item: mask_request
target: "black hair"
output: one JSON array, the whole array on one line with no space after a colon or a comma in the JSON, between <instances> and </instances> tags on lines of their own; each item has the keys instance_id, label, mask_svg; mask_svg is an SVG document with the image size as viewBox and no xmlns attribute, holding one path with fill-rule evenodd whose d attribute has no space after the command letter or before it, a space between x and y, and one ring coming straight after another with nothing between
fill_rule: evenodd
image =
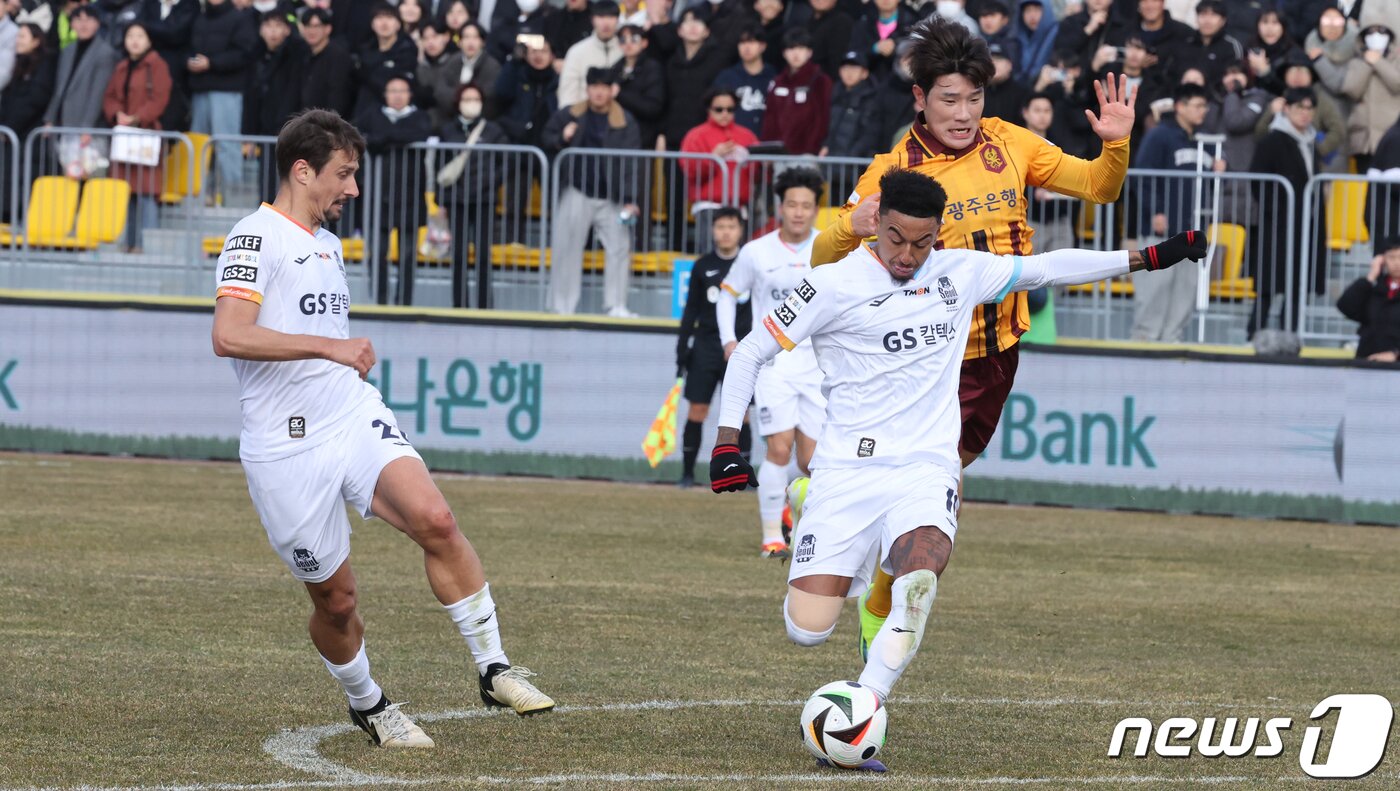
<instances>
[{"instance_id":1,"label":"black hair","mask_svg":"<svg viewBox=\"0 0 1400 791\"><path fill-rule=\"evenodd\" d=\"M1027 110L1033 101L1042 99L1051 103L1053 110L1054 100L1051 96L1044 92L1034 92L1027 95L1021 106L1022 111Z\"/></svg>"},{"instance_id":2,"label":"black hair","mask_svg":"<svg viewBox=\"0 0 1400 791\"><path fill-rule=\"evenodd\" d=\"M303 25L309 24L313 19L325 25L333 25L333 13L328 9L309 7L304 7L299 14L299 23Z\"/></svg>"},{"instance_id":3,"label":"black hair","mask_svg":"<svg viewBox=\"0 0 1400 791\"><path fill-rule=\"evenodd\" d=\"M929 17L915 25L908 36L913 43L908 55L910 70L916 85L928 93L939 78L952 74L962 74L977 88L986 87L996 71L986 41L972 34L961 24L938 17Z\"/></svg>"},{"instance_id":4,"label":"black hair","mask_svg":"<svg viewBox=\"0 0 1400 791\"><path fill-rule=\"evenodd\" d=\"M946 207L947 195L943 187L933 178L917 171L892 166L879 180L880 202L879 212L881 216L894 212L917 218L941 217Z\"/></svg>"},{"instance_id":5,"label":"black hair","mask_svg":"<svg viewBox=\"0 0 1400 791\"><path fill-rule=\"evenodd\" d=\"M366 145L364 139L356 128L333 110L314 108L299 113L291 117L280 130L276 146L276 155L279 178L283 180L289 178L291 169L296 161L305 160L318 173L331 159L335 151L352 152L356 161L363 161Z\"/></svg>"},{"instance_id":6,"label":"black hair","mask_svg":"<svg viewBox=\"0 0 1400 791\"><path fill-rule=\"evenodd\" d=\"M455 35L457 31L453 30L444 19L440 19L424 20L419 26L419 31L431 30L440 35Z\"/></svg>"},{"instance_id":7,"label":"black hair","mask_svg":"<svg viewBox=\"0 0 1400 791\"><path fill-rule=\"evenodd\" d=\"M483 43L483 53L487 37L487 33L476 21L470 21L463 24L461 28L455 32L459 41L468 28L475 28Z\"/></svg>"},{"instance_id":8,"label":"black hair","mask_svg":"<svg viewBox=\"0 0 1400 791\"><path fill-rule=\"evenodd\" d=\"M1385 237L1381 239L1380 244L1376 249L1377 254L1383 254L1394 249L1400 248L1400 235Z\"/></svg>"},{"instance_id":9,"label":"black hair","mask_svg":"<svg viewBox=\"0 0 1400 791\"><path fill-rule=\"evenodd\" d=\"M370 17L371 21L381 16L389 16L402 23L402 21L395 6L387 2L375 2L371 9Z\"/></svg>"},{"instance_id":10,"label":"black hair","mask_svg":"<svg viewBox=\"0 0 1400 791\"><path fill-rule=\"evenodd\" d=\"M1206 87L1195 83L1181 83L1174 87L1172 96L1173 104L1184 102L1197 98L1201 98L1209 100L1210 95Z\"/></svg>"},{"instance_id":11,"label":"black hair","mask_svg":"<svg viewBox=\"0 0 1400 791\"><path fill-rule=\"evenodd\" d=\"M736 37L736 42L753 41L767 43L767 39L763 27L757 23L750 22L741 26Z\"/></svg>"},{"instance_id":12,"label":"black hair","mask_svg":"<svg viewBox=\"0 0 1400 791\"><path fill-rule=\"evenodd\" d=\"M701 101L707 112L714 99L723 96L730 98L735 104L735 109L738 109L739 100L735 91L726 87L711 87L703 96Z\"/></svg>"},{"instance_id":13,"label":"black hair","mask_svg":"<svg viewBox=\"0 0 1400 791\"><path fill-rule=\"evenodd\" d=\"M773 188L775 194L780 201L784 199L787 191L793 188L799 187L806 188L812 191L819 201L824 191L824 179L818 170L809 166L797 166L784 171L775 180Z\"/></svg>"},{"instance_id":14,"label":"black hair","mask_svg":"<svg viewBox=\"0 0 1400 791\"><path fill-rule=\"evenodd\" d=\"M1228 8L1226 3L1221 0L1201 0L1196 6L1195 10L1198 15L1206 11L1210 11L1224 18L1228 18Z\"/></svg>"},{"instance_id":15,"label":"black hair","mask_svg":"<svg viewBox=\"0 0 1400 791\"><path fill-rule=\"evenodd\" d=\"M782 38L782 45L784 50L792 48L802 48L813 49L813 38L809 30L803 27L792 27L785 32Z\"/></svg>"},{"instance_id":16,"label":"black hair","mask_svg":"<svg viewBox=\"0 0 1400 791\"><path fill-rule=\"evenodd\" d=\"M740 223L741 229L744 224L743 214L739 208L732 206L722 206L714 211L710 218L712 224L722 219L734 219Z\"/></svg>"},{"instance_id":17,"label":"black hair","mask_svg":"<svg viewBox=\"0 0 1400 791\"><path fill-rule=\"evenodd\" d=\"M592 5L590 10L591 16L603 16L620 17L620 9L618 3L613 0L599 0Z\"/></svg>"},{"instance_id":18,"label":"black hair","mask_svg":"<svg viewBox=\"0 0 1400 791\"><path fill-rule=\"evenodd\" d=\"M1289 88L1284 91L1283 97L1285 104L1290 106L1295 105L1303 101L1311 101L1315 107L1317 103L1317 96L1313 89L1309 88Z\"/></svg>"},{"instance_id":19,"label":"black hair","mask_svg":"<svg viewBox=\"0 0 1400 791\"><path fill-rule=\"evenodd\" d=\"M619 38L625 35L634 35L642 39L644 43L649 43L646 36L646 30L642 27L631 22L620 27L617 34Z\"/></svg>"}]
</instances>

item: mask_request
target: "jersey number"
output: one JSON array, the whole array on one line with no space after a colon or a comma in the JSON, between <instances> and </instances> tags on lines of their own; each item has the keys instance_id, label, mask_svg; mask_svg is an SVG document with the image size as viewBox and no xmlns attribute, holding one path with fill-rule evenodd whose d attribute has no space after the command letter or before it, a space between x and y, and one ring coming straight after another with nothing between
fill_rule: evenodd
<instances>
[{"instance_id":1,"label":"jersey number","mask_svg":"<svg viewBox=\"0 0 1400 791\"><path fill-rule=\"evenodd\" d=\"M382 434L381 439L388 440L398 440L407 443L407 437L401 431L397 436L395 433L395 426L386 423L381 420L377 419L372 422L372 427L382 429Z\"/></svg>"}]
</instances>

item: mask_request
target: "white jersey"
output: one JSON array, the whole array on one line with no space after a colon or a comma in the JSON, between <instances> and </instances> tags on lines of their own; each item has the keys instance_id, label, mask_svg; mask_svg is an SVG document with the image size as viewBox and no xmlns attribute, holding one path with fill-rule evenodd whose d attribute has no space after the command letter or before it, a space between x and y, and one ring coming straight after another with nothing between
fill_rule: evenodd
<instances>
[{"instance_id":1,"label":"white jersey","mask_svg":"<svg viewBox=\"0 0 1400 791\"><path fill-rule=\"evenodd\" d=\"M339 339L349 339L349 294L339 238L323 228L314 233L265 202L257 211L238 222L228 236L216 267L217 297L235 297L260 304L256 325L283 333L313 335ZM247 462L275 461L307 450L334 436L340 423L367 402L379 399L379 393L350 367L322 359L275 361L231 360L240 385L242 417L240 457Z\"/></svg>"},{"instance_id":2,"label":"white jersey","mask_svg":"<svg viewBox=\"0 0 1400 791\"><path fill-rule=\"evenodd\" d=\"M864 243L842 261L815 269L783 303L759 320L767 333L751 332L760 355L773 353L774 344L788 350L810 339L825 379L828 400L826 420L812 463L813 469L934 462L955 473L961 467L957 448L962 424L958 391L962 361L973 313L983 303L999 303L1010 292L1045 284L1068 261L1107 269L1097 278L1127 271L1127 252L1094 253L1074 250L1026 258L959 249L934 252L909 282L897 283ZM732 405L727 391L719 424L736 426L745 394L737 391Z\"/></svg>"},{"instance_id":3,"label":"white jersey","mask_svg":"<svg viewBox=\"0 0 1400 791\"><path fill-rule=\"evenodd\" d=\"M736 297L749 292L753 316L764 316L781 305L811 271L811 251L818 234L814 229L808 239L798 246L792 246L781 240L778 229L744 245L720 286ZM771 365L784 376L821 376L810 343L794 348L791 354L778 355Z\"/></svg>"}]
</instances>

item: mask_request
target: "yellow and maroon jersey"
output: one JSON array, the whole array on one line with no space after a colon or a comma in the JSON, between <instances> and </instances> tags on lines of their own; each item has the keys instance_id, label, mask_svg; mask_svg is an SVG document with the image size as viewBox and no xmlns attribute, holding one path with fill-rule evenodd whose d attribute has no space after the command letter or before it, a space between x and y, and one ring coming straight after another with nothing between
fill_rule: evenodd
<instances>
[{"instance_id":1,"label":"yellow and maroon jersey","mask_svg":"<svg viewBox=\"0 0 1400 791\"><path fill-rule=\"evenodd\" d=\"M1103 144L1103 153L1093 162L1072 156L1027 129L993 118L984 118L972 146L956 152L945 148L925 128L922 113L894 150L875 158L832 223L815 241L812 265L836 262L856 248L861 241L852 230L850 214L861 199L879 192L878 181L892 166L912 169L937 179L949 196L937 247L980 250L1005 255L1031 255L1033 230L1028 226L1025 202L1026 186L1041 186L1063 194L1103 204L1117 199L1128 168L1128 139ZM1012 347L1029 327L1029 314L1024 293L1011 293L1002 303L985 305L975 313L964 359L975 359Z\"/></svg>"}]
</instances>

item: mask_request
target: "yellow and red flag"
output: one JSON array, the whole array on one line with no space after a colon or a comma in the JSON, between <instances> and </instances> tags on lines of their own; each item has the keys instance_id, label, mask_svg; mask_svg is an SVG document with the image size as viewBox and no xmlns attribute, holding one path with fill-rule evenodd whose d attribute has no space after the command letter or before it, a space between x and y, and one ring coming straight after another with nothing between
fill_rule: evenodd
<instances>
[{"instance_id":1,"label":"yellow and red flag","mask_svg":"<svg viewBox=\"0 0 1400 791\"><path fill-rule=\"evenodd\" d=\"M652 468L657 467L664 457L676 451L676 423L683 382L683 378L678 378L666 398L655 418L642 444L642 448Z\"/></svg>"}]
</instances>

